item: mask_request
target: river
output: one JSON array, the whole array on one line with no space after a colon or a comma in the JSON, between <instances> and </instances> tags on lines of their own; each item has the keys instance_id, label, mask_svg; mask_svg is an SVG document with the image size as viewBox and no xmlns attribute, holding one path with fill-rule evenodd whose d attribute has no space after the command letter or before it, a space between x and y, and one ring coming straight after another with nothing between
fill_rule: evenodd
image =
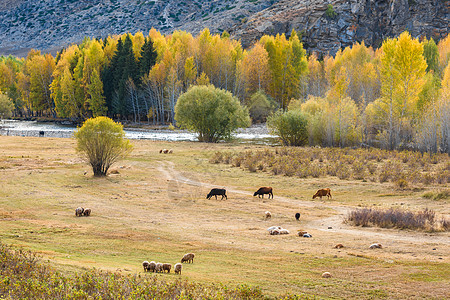
<instances>
[{"instance_id":1,"label":"river","mask_svg":"<svg viewBox=\"0 0 450 300\"><path fill-rule=\"evenodd\" d=\"M75 131L76 127L72 125L64 125L48 122L27 121L7 120L0 121L0 135L45 137L68 138L72 138ZM159 141L197 141L197 134L182 130L156 129L134 128L124 128L126 138L131 139L145 139ZM265 125L252 125L251 127L243 129L238 129L232 137L241 143L268 144L277 144L277 140L275 136L269 134Z\"/></svg>"}]
</instances>

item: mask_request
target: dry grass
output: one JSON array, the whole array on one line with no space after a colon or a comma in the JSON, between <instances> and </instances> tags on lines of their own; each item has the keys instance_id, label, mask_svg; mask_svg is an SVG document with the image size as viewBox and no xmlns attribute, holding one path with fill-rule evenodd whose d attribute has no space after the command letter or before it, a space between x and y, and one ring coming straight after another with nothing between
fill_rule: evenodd
<instances>
[{"instance_id":1,"label":"dry grass","mask_svg":"<svg viewBox=\"0 0 450 300\"><path fill-rule=\"evenodd\" d=\"M329 174L318 177L272 176L271 166L265 165L250 173L241 160L242 168L208 162L214 153L274 152L270 147L227 144L173 143L134 141L135 149L130 157L112 168L119 172L105 178L93 178L91 171L76 155L73 141L68 139L0 137L0 218L2 242L36 251L57 270L70 277L93 267L99 270L144 276L141 264L143 260L177 263L186 252L196 252L196 263L184 266L182 278L192 283L226 285L233 288L242 283L259 287L266 296L279 296L287 293L352 299L389 298L444 298L448 295L449 273L448 232L432 233L400 232L388 229L356 228L342 224L343 216L358 205L387 208L401 206L416 212L428 207L444 216L450 215L448 200L437 201L421 197L427 192L436 193L449 187L447 183L429 187L392 192L392 184L350 179L342 180ZM212 186L228 188L228 200L206 200L205 196ZM258 187L268 185L274 187L274 199L251 197ZM331 187L334 200L311 200L317 188ZM274 224L290 230L291 234L283 236L270 236L265 229ZM91 217L76 218L73 211L77 206L92 207ZM170 283L179 278L172 274L158 274L158 278ZM312 234L313 238L299 238L295 233L300 228ZM375 252L367 247L374 242L382 243L384 248ZM160 148L175 149L172 155L159 155ZM329 159L318 152L315 165ZM272 211L272 220L264 221L265 210ZM320 276L326 270L334 276L326 280ZM293 218L296 212L301 212L300 223ZM238 156L224 155L232 163ZM332 247L341 242L345 247L339 250ZM383 161L371 160L378 168ZM441 167L439 162L426 168ZM343 158L347 164L350 158Z\"/></svg>"}]
</instances>

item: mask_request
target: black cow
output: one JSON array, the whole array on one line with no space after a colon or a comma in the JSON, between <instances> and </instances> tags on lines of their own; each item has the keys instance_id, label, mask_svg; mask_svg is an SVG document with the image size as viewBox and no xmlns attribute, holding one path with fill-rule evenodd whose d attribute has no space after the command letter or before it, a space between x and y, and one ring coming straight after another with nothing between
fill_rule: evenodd
<instances>
[{"instance_id":1,"label":"black cow","mask_svg":"<svg viewBox=\"0 0 450 300\"><path fill-rule=\"evenodd\" d=\"M206 198L209 199L213 196L215 196L216 200L218 195L220 196L220 195L222 196L221 200L225 197L226 200L227 198L226 191L225 189L213 188L209 193Z\"/></svg>"}]
</instances>

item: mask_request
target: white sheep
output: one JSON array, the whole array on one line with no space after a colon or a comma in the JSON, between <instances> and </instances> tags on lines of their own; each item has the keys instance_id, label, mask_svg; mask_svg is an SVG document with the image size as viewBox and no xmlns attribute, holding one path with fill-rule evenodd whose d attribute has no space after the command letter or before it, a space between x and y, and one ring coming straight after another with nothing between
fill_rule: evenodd
<instances>
[{"instance_id":1,"label":"white sheep","mask_svg":"<svg viewBox=\"0 0 450 300\"><path fill-rule=\"evenodd\" d=\"M279 230L280 234L289 234L289 230L283 228Z\"/></svg>"},{"instance_id":2,"label":"white sheep","mask_svg":"<svg viewBox=\"0 0 450 300\"><path fill-rule=\"evenodd\" d=\"M75 214L77 216L82 216L84 211L84 208L80 207L78 207L77 209L76 207Z\"/></svg>"},{"instance_id":3,"label":"white sheep","mask_svg":"<svg viewBox=\"0 0 450 300\"><path fill-rule=\"evenodd\" d=\"M148 263L148 261L144 261L142 264L144 269L144 272L148 270L149 261Z\"/></svg>"},{"instance_id":4,"label":"white sheep","mask_svg":"<svg viewBox=\"0 0 450 300\"><path fill-rule=\"evenodd\" d=\"M182 264L181 263L177 263L176 265L175 263L174 270L175 274L181 274L182 266Z\"/></svg>"},{"instance_id":5,"label":"white sheep","mask_svg":"<svg viewBox=\"0 0 450 300\"><path fill-rule=\"evenodd\" d=\"M157 264L156 262L155 271L155 272L159 273L163 272L163 264L158 262Z\"/></svg>"},{"instance_id":6,"label":"white sheep","mask_svg":"<svg viewBox=\"0 0 450 300\"><path fill-rule=\"evenodd\" d=\"M370 245L369 249L370 248L371 249L382 248L382 245L378 243L377 243Z\"/></svg>"}]
</instances>

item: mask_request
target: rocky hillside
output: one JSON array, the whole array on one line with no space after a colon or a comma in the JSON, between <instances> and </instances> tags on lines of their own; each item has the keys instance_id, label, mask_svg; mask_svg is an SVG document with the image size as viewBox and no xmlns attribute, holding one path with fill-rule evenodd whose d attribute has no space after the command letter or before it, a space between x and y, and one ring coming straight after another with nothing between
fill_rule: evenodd
<instances>
[{"instance_id":1,"label":"rocky hillside","mask_svg":"<svg viewBox=\"0 0 450 300\"><path fill-rule=\"evenodd\" d=\"M26 55L30 47L54 53L63 46L81 41L84 36L103 37L107 35L141 31L146 33L153 27L167 34L178 29L190 31L195 34L207 26L213 32L221 32L226 29L236 38L240 38L245 46L249 46L263 34L290 33L294 28L302 33L306 49L334 53L341 47L350 45L354 42L364 40L370 45L379 46L385 37L396 35L405 30L409 30L413 36L427 36L439 39L449 33L450 1L440 0L341 0L334 1L313 0L179 0L31 0L1 0L0 5L0 54Z\"/></svg>"}]
</instances>

